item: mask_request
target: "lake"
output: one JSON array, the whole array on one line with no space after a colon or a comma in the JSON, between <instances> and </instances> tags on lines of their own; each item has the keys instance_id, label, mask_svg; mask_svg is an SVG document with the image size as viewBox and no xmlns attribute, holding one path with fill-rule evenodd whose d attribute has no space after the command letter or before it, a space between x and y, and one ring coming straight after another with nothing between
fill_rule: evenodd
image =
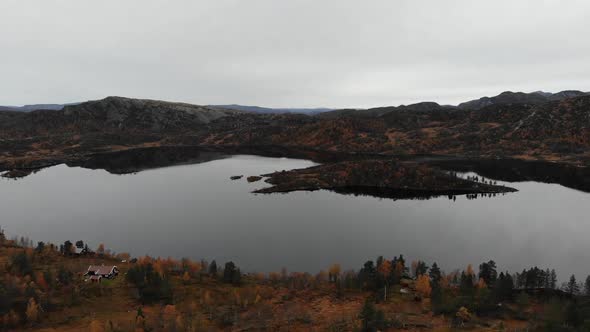
<instances>
[{"instance_id":1,"label":"lake","mask_svg":"<svg viewBox=\"0 0 590 332\"><path fill-rule=\"evenodd\" d=\"M389 259L402 253L409 259L421 259L430 264L435 261L447 271L493 259L500 269L515 272L533 266L555 268L562 280L574 272L580 280L590 273L590 227L588 216L590 209L590 194L554 184L531 182L507 183L520 192L490 198L470 199L459 195L455 201L444 197L427 200L393 200L362 196L342 195L327 191L297 192L286 194L257 195L250 192L267 185L263 182L247 183L245 176L315 165L312 161L242 155L212 157L200 163L152 169L133 174L117 175L105 171L59 165L18 180L2 179L0 183L1 225L9 236L26 236L35 241L62 243L66 240L84 240L94 249L102 242L114 251L142 255L202 258L220 263L232 260L245 271L277 271L284 267L291 271L316 272L338 262L345 268L360 268L365 261L382 255ZM245 175L243 179L232 181L231 175Z\"/></svg>"}]
</instances>

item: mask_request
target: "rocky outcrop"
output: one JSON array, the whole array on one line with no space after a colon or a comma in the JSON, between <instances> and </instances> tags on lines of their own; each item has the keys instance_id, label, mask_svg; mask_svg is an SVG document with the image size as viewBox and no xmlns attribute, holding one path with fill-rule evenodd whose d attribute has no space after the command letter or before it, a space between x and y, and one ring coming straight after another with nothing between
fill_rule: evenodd
<instances>
[{"instance_id":1,"label":"rocky outcrop","mask_svg":"<svg viewBox=\"0 0 590 332\"><path fill-rule=\"evenodd\" d=\"M249 176L248 175L247 180L249 183L256 182L262 179L262 177L260 176Z\"/></svg>"}]
</instances>

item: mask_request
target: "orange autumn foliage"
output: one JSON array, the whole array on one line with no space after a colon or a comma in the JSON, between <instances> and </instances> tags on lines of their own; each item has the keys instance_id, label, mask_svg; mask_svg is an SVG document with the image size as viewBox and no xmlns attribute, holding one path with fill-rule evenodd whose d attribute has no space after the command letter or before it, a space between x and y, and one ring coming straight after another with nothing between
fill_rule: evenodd
<instances>
[{"instance_id":1,"label":"orange autumn foliage","mask_svg":"<svg viewBox=\"0 0 590 332\"><path fill-rule=\"evenodd\" d=\"M399 260L396 264L395 269L396 274L399 276L401 276L404 270L404 264L402 264Z\"/></svg>"},{"instance_id":2,"label":"orange autumn foliage","mask_svg":"<svg viewBox=\"0 0 590 332\"><path fill-rule=\"evenodd\" d=\"M416 283L416 289L419 294L424 297L429 297L432 291L430 283L430 279L428 276L424 275L420 275L417 280Z\"/></svg>"},{"instance_id":3,"label":"orange autumn foliage","mask_svg":"<svg viewBox=\"0 0 590 332\"><path fill-rule=\"evenodd\" d=\"M36 283L42 290L46 290L48 289L48 285L46 281L42 272L38 272L36 276Z\"/></svg>"},{"instance_id":4,"label":"orange autumn foliage","mask_svg":"<svg viewBox=\"0 0 590 332\"><path fill-rule=\"evenodd\" d=\"M389 276L391 273L392 269L392 265L390 261L388 260L384 260L378 268L378 271L381 276L385 278Z\"/></svg>"},{"instance_id":5,"label":"orange autumn foliage","mask_svg":"<svg viewBox=\"0 0 590 332\"><path fill-rule=\"evenodd\" d=\"M483 278L479 278L479 280L476 286L478 289L482 289L487 288L487 284L485 282Z\"/></svg>"},{"instance_id":6,"label":"orange autumn foliage","mask_svg":"<svg viewBox=\"0 0 590 332\"><path fill-rule=\"evenodd\" d=\"M339 278L341 270L341 268L340 264L333 264L329 269L329 273L330 279L332 279L335 281Z\"/></svg>"},{"instance_id":7,"label":"orange autumn foliage","mask_svg":"<svg viewBox=\"0 0 590 332\"><path fill-rule=\"evenodd\" d=\"M37 322L39 318L39 307L34 298L30 298L27 305L26 313L27 321L31 323Z\"/></svg>"},{"instance_id":8,"label":"orange autumn foliage","mask_svg":"<svg viewBox=\"0 0 590 332\"><path fill-rule=\"evenodd\" d=\"M93 320L89 326L89 330L92 332L103 332L104 330L104 329L101 323L97 320Z\"/></svg>"}]
</instances>

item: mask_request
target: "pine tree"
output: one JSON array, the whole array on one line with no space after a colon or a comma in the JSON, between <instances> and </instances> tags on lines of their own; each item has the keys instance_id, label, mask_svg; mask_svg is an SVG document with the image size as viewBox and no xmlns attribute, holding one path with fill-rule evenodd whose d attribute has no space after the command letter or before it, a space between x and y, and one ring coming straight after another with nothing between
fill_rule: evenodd
<instances>
[{"instance_id":1,"label":"pine tree","mask_svg":"<svg viewBox=\"0 0 590 332\"><path fill-rule=\"evenodd\" d=\"M460 281L460 292L462 296L469 296L473 295L474 291L474 285L473 274L470 274L468 269L468 272L463 271L461 274Z\"/></svg>"},{"instance_id":2,"label":"pine tree","mask_svg":"<svg viewBox=\"0 0 590 332\"><path fill-rule=\"evenodd\" d=\"M241 274L240 270L236 267L234 263L230 261L225 264L225 266L223 278L224 282L229 283L235 284L239 284L241 280Z\"/></svg>"},{"instance_id":3,"label":"pine tree","mask_svg":"<svg viewBox=\"0 0 590 332\"><path fill-rule=\"evenodd\" d=\"M512 298L513 290L515 286L514 284L514 280L511 275L507 272L505 273L507 274L501 274L499 281L498 288L498 292L502 300L511 300Z\"/></svg>"},{"instance_id":4,"label":"pine tree","mask_svg":"<svg viewBox=\"0 0 590 332\"><path fill-rule=\"evenodd\" d=\"M429 273L432 283L439 283L442 277L441 271L436 262L435 262L430 269Z\"/></svg>"},{"instance_id":5,"label":"pine tree","mask_svg":"<svg viewBox=\"0 0 590 332\"><path fill-rule=\"evenodd\" d=\"M374 306L372 302L368 299L367 299L364 304L360 314L359 317L361 319L362 323L362 330L365 331L372 331L373 327L373 322L375 317L376 311Z\"/></svg>"},{"instance_id":6,"label":"pine tree","mask_svg":"<svg viewBox=\"0 0 590 332\"><path fill-rule=\"evenodd\" d=\"M216 276L217 274L217 264L215 260L213 260L209 266L209 274L213 276Z\"/></svg>"},{"instance_id":7,"label":"pine tree","mask_svg":"<svg viewBox=\"0 0 590 332\"><path fill-rule=\"evenodd\" d=\"M371 332L380 330L384 329L386 324L384 314L381 310L376 310L373 304L369 298L365 302L359 315L360 320L361 318L362 326L361 331Z\"/></svg>"},{"instance_id":8,"label":"pine tree","mask_svg":"<svg viewBox=\"0 0 590 332\"><path fill-rule=\"evenodd\" d=\"M572 295L577 294L580 292L579 286L576 281L575 275L572 275L569 280L569 281L566 286L566 292Z\"/></svg>"},{"instance_id":9,"label":"pine tree","mask_svg":"<svg viewBox=\"0 0 590 332\"><path fill-rule=\"evenodd\" d=\"M544 288L546 289L550 289L551 287L551 273L549 269L546 269L545 273Z\"/></svg>"},{"instance_id":10,"label":"pine tree","mask_svg":"<svg viewBox=\"0 0 590 332\"><path fill-rule=\"evenodd\" d=\"M478 277L484 280L484 282L488 285L494 285L496 281L497 277L496 264L493 260L488 261L490 262L485 262L480 265L479 268L479 272Z\"/></svg>"}]
</instances>

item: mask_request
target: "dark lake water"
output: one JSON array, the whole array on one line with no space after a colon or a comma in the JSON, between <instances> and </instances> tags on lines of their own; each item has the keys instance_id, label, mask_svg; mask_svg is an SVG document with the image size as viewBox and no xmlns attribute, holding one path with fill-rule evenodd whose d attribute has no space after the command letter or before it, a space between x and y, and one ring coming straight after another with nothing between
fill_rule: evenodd
<instances>
[{"instance_id":1,"label":"dark lake water","mask_svg":"<svg viewBox=\"0 0 590 332\"><path fill-rule=\"evenodd\" d=\"M233 259L244 271L276 271L285 266L291 271L316 272L338 262L345 268L360 268L365 261L380 255L390 258L402 254L411 259L422 259L429 263L435 261L447 271L493 259L499 266L512 272L533 266L555 268L562 279L573 272L581 279L590 273L590 194L553 184L530 182L509 183L520 192L490 198L470 199L460 196L454 202L445 197L426 200L393 200L362 196L342 195L326 191L265 195L250 194L252 190L265 186L263 182L247 183L245 178L235 181L228 179L233 175L256 175L278 170L307 167L314 163L303 160L238 155L202 163L154 169L130 175L115 175L102 170L93 170L62 165L46 169L18 181L5 179L0 181L0 223L9 235L27 236L33 240L60 243L66 240L83 240L94 248L102 242L114 251L142 255L202 258L220 263Z\"/></svg>"}]
</instances>

